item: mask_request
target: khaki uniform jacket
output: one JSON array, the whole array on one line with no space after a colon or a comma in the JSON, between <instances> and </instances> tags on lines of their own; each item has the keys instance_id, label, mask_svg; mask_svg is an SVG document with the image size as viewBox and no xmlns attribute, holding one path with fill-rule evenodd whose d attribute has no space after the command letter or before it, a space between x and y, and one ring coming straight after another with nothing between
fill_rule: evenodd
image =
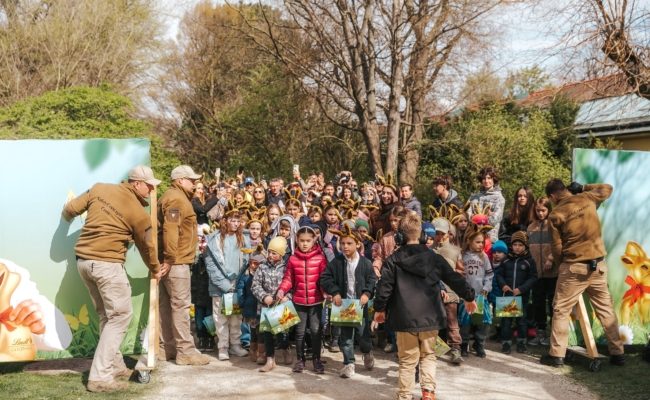
<instances>
[{"instance_id":1,"label":"khaki uniform jacket","mask_svg":"<svg viewBox=\"0 0 650 400\"><path fill-rule=\"evenodd\" d=\"M186 191L177 183L173 183L171 187L160 197L158 204L158 237L160 246L159 253L159 258L161 263L167 263L171 265L188 264L194 263L198 244L197 223L197 219L191 201L192 194Z\"/></svg>"},{"instance_id":2,"label":"khaki uniform jacket","mask_svg":"<svg viewBox=\"0 0 650 400\"><path fill-rule=\"evenodd\" d=\"M552 239L552 251L555 262L560 263L580 263L606 256L605 246L601 234L601 224L596 210L601 203L610 197L613 190L612 186L607 184L592 184L584 186L584 191L576 195L572 195L568 192L558 199L558 203L549 216Z\"/></svg>"},{"instance_id":3,"label":"khaki uniform jacket","mask_svg":"<svg viewBox=\"0 0 650 400\"><path fill-rule=\"evenodd\" d=\"M153 273L157 273L160 266L157 259L150 216L144 208L148 203L138 195L130 183L113 184L98 183L85 193L72 200L65 205L62 214L65 219L69 220L87 211L87 217L79 238L75 247L76 254L80 259L124 263L129 242L134 241L144 262Z\"/></svg>"}]
</instances>

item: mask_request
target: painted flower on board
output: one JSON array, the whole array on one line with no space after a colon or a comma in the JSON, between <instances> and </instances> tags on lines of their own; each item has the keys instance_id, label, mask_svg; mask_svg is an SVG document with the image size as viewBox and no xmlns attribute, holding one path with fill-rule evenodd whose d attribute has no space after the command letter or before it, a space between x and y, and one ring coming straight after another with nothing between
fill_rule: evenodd
<instances>
[{"instance_id":1,"label":"painted flower on board","mask_svg":"<svg viewBox=\"0 0 650 400\"><path fill-rule=\"evenodd\" d=\"M634 337L633 332L630 326L626 325L620 325L619 328L619 335L622 342L626 345L630 345L633 343L633 339Z\"/></svg>"}]
</instances>

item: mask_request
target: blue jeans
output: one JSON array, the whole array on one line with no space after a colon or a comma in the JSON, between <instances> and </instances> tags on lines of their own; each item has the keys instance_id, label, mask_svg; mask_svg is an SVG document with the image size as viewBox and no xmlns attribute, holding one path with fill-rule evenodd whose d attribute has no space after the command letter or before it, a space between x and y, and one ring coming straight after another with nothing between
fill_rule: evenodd
<instances>
[{"instance_id":1,"label":"blue jeans","mask_svg":"<svg viewBox=\"0 0 650 400\"><path fill-rule=\"evenodd\" d=\"M350 364L354 364L355 360L354 351L354 345L355 335L358 339L360 349L363 354L368 354L372 349L372 343L370 335L369 323L366 317L364 318L364 322L362 326L354 327L350 327L344 326L340 327L340 333L339 346L344 358L344 365Z\"/></svg>"}]
</instances>

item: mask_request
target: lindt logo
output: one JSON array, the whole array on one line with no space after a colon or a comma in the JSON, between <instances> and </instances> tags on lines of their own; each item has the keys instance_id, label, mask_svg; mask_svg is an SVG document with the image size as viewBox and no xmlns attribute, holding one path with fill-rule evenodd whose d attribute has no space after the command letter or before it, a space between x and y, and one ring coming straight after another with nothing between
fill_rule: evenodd
<instances>
[{"instance_id":1,"label":"lindt logo","mask_svg":"<svg viewBox=\"0 0 650 400\"><path fill-rule=\"evenodd\" d=\"M32 343L32 338L30 337L26 338L15 338L11 344L11 345L16 346L20 346L31 345Z\"/></svg>"}]
</instances>

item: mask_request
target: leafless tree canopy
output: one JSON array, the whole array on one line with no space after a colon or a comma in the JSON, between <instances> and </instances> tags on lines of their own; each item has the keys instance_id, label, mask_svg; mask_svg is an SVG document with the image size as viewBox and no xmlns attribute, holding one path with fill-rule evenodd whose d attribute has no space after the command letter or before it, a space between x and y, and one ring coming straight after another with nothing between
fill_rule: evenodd
<instances>
[{"instance_id":1,"label":"leafless tree canopy","mask_svg":"<svg viewBox=\"0 0 650 400\"><path fill-rule=\"evenodd\" d=\"M439 76L447 68L451 68L468 52L470 43L484 40L485 22L484 17L499 6L510 2L506 0L471 1L467 0L365 0L361 1L329 0L284 0L286 18L278 23L265 18L266 26L257 30L266 40L258 40L259 47L281 60L309 93L314 97L331 120L363 134L372 171L381 174L395 174L399 167L401 180L414 182L419 160L417 146L423 135L428 103ZM293 32L296 40L281 40L288 37L288 32Z\"/></svg>"},{"instance_id":2,"label":"leafless tree canopy","mask_svg":"<svg viewBox=\"0 0 650 400\"><path fill-rule=\"evenodd\" d=\"M86 85L95 86L105 83L111 84L121 91L131 92L145 82L145 77L155 58L160 30L159 22L154 11L155 0L114 1L110 0L0 0L0 105L28 96L75 85Z\"/></svg>"}]
</instances>

